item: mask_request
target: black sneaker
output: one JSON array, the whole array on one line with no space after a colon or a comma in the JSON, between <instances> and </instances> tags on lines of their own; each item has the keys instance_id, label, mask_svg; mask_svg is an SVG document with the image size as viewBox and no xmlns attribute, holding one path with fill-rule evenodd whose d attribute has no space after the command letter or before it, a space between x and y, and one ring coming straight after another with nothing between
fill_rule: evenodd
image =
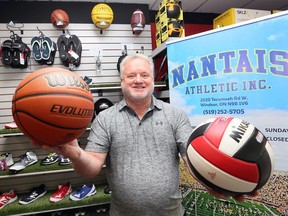
<instances>
[{"instance_id":1,"label":"black sneaker","mask_svg":"<svg viewBox=\"0 0 288 216\"><path fill-rule=\"evenodd\" d=\"M109 186L110 185L106 185L104 188L104 193L107 194L111 194L112 191L111 190Z\"/></svg>"},{"instance_id":2,"label":"black sneaker","mask_svg":"<svg viewBox=\"0 0 288 216\"><path fill-rule=\"evenodd\" d=\"M59 165L61 165L62 166L71 164L71 162L69 158L62 156L64 155L59 155Z\"/></svg>"},{"instance_id":3,"label":"black sneaker","mask_svg":"<svg viewBox=\"0 0 288 216\"><path fill-rule=\"evenodd\" d=\"M42 159L40 164L43 165L50 165L56 163L59 159L59 155L55 153L50 153L46 158Z\"/></svg>"},{"instance_id":4,"label":"black sneaker","mask_svg":"<svg viewBox=\"0 0 288 216\"><path fill-rule=\"evenodd\" d=\"M40 186L33 188L32 189L29 194L26 195L19 200L19 203L25 205L29 204L33 202L39 198L46 194L47 190L45 185L43 184L40 185Z\"/></svg>"}]
</instances>

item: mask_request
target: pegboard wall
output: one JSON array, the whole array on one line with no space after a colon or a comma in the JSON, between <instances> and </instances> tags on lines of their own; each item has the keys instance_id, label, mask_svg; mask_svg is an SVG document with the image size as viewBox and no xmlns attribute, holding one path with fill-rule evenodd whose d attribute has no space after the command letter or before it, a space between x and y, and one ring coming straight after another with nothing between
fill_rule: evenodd
<instances>
[{"instance_id":1,"label":"pegboard wall","mask_svg":"<svg viewBox=\"0 0 288 216\"><path fill-rule=\"evenodd\" d=\"M88 24L70 23L68 27L70 33L78 36L82 44L82 52L81 63L79 67L75 68L74 72L82 77L87 76L93 80L92 82L98 84L120 82L119 73L117 70L117 62L126 44L128 54L131 53L141 52L141 46L144 50L144 54L150 55L152 47L150 25L146 25L144 31L138 36L134 35L129 24L113 24L102 32L93 25L95 24ZM69 69L63 65L59 58L59 53L57 49L54 64L50 66L41 65L35 60L33 54L31 56L28 68L22 69L7 67L0 63L0 128L3 128L5 124L13 121L11 114L11 102L15 89L21 80L30 73L43 67L59 67ZM55 42L57 42L58 37L63 34L63 31L55 28L51 23L29 23L24 25L22 35L19 30L14 30L31 49L31 38L40 34L37 27L41 30L43 34L50 37ZM122 96L121 91L113 90L115 91L104 91L102 97L106 97L114 103L120 100ZM0 37L1 45L4 40L9 39L11 34L4 23L0 23ZM101 71L96 70L96 61L98 54L101 61ZM94 92L93 95L95 101L100 98L98 94Z\"/></svg>"}]
</instances>

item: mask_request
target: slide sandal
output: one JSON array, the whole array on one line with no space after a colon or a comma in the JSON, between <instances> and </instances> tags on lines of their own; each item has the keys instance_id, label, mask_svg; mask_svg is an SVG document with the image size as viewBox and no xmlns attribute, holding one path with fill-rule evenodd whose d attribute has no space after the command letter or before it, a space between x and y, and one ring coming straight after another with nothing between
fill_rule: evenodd
<instances>
[{"instance_id":1,"label":"slide sandal","mask_svg":"<svg viewBox=\"0 0 288 216\"><path fill-rule=\"evenodd\" d=\"M41 43L41 38L34 36L36 37L33 37L31 41L32 51L34 55L35 60L41 62L42 58L41 51L42 48Z\"/></svg>"},{"instance_id":2,"label":"slide sandal","mask_svg":"<svg viewBox=\"0 0 288 216\"><path fill-rule=\"evenodd\" d=\"M2 51L2 63L7 66L9 66L11 64L12 60L12 41L10 40L6 40L2 43L1 47Z\"/></svg>"},{"instance_id":3,"label":"slide sandal","mask_svg":"<svg viewBox=\"0 0 288 216\"><path fill-rule=\"evenodd\" d=\"M66 36L65 35L61 35L61 37L60 35L57 41L57 44L59 52L59 57L63 64L67 64L68 62L68 40Z\"/></svg>"},{"instance_id":4,"label":"slide sandal","mask_svg":"<svg viewBox=\"0 0 288 216\"><path fill-rule=\"evenodd\" d=\"M17 41L14 41L12 45L12 51L13 49L12 57L12 61L11 66L17 68L22 66L26 63L22 60L24 60L22 54L24 53L25 49L25 43L21 42L23 41L21 40Z\"/></svg>"},{"instance_id":5,"label":"slide sandal","mask_svg":"<svg viewBox=\"0 0 288 216\"><path fill-rule=\"evenodd\" d=\"M43 35L42 46L42 59L44 60L48 60L50 57L51 51L52 45L53 47L53 42L50 37L44 36Z\"/></svg>"}]
</instances>

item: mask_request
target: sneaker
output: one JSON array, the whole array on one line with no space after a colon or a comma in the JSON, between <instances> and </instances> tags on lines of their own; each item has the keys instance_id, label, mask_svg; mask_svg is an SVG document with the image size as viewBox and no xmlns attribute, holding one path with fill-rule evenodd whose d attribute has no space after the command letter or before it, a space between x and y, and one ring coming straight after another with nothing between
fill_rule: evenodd
<instances>
[{"instance_id":1,"label":"sneaker","mask_svg":"<svg viewBox=\"0 0 288 216\"><path fill-rule=\"evenodd\" d=\"M12 172L18 172L31 165L37 163L38 160L36 154L32 151L28 151L23 155L21 156L19 161L18 161L13 165L8 169Z\"/></svg>"},{"instance_id":2,"label":"sneaker","mask_svg":"<svg viewBox=\"0 0 288 216\"><path fill-rule=\"evenodd\" d=\"M87 76L86 76L82 79L88 84L90 84L92 81L92 79Z\"/></svg>"},{"instance_id":3,"label":"sneaker","mask_svg":"<svg viewBox=\"0 0 288 216\"><path fill-rule=\"evenodd\" d=\"M54 203L62 200L63 199L72 192L72 188L70 183L66 183L65 185L58 185L58 189L57 190L50 198L50 202Z\"/></svg>"},{"instance_id":4,"label":"sneaker","mask_svg":"<svg viewBox=\"0 0 288 216\"><path fill-rule=\"evenodd\" d=\"M59 160L59 155L55 153L49 153L47 157L41 160L40 164L43 165L49 165L53 164Z\"/></svg>"},{"instance_id":5,"label":"sneaker","mask_svg":"<svg viewBox=\"0 0 288 216\"><path fill-rule=\"evenodd\" d=\"M104 193L107 194L111 194L112 192L109 186L107 184L104 188Z\"/></svg>"},{"instance_id":6,"label":"sneaker","mask_svg":"<svg viewBox=\"0 0 288 216\"><path fill-rule=\"evenodd\" d=\"M5 153L0 156L1 159L6 161L7 166L12 166L14 163L14 161L11 153Z\"/></svg>"},{"instance_id":7,"label":"sneaker","mask_svg":"<svg viewBox=\"0 0 288 216\"><path fill-rule=\"evenodd\" d=\"M69 158L62 156L64 155L59 155L59 165L67 165L71 164L71 162Z\"/></svg>"},{"instance_id":8,"label":"sneaker","mask_svg":"<svg viewBox=\"0 0 288 216\"><path fill-rule=\"evenodd\" d=\"M18 128L15 122L12 122L5 125L6 130L7 129L13 129Z\"/></svg>"},{"instance_id":9,"label":"sneaker","mask_svg":"<svg viewBox=\"0 0 288 216\"><path fill-rule=\"evenodd\" d=\"M9 192L1 194L0 197L0 209L1 209L5 206L17 200L17 196L14 190L13 189L9 191Z\"/></svg>"},{"instance_id":10,"label":"sneaker","mask_svg":"<svg viewBox=\"0 0 288 216\"><path fill-rule=\"evenodd\" d=\"M8 168L5 160L0 160L0 171L6 171Z\"/></svg>"},{"instance_id":11,"label":"sneaker","mask_svg":"<svg viewBox=\"0 0 288 216\"><path fill-rule=\"evenodd\" d=\"M74 192L71 194L70 195L70 199L74 201L78 201L90 196L95 195L97 192L94 184L90 185L84 185L80 188L79 188Z\"/></svg>"},{"instance_id":12,"label":"sneaker","mask_svg":"<svg viewBox=\"0 0 288 216\"><path fill-rule=\"evenodd\" d=\"M45 195L47 191L46 186L43 184L40 185L40 186L33 188L32 189L29 194L26 195L19 200L20 205L21 204L25 204L23 205L29 204L33 202L39 198Z\"/></svg>"}]
</instances>

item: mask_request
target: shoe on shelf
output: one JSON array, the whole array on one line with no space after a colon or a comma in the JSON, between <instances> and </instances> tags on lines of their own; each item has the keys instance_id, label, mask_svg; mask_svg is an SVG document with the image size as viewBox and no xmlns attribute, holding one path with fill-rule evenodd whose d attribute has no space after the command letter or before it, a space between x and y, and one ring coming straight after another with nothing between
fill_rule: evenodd
<instances>
[{"instance_id":1,"label":"shoe on shelf","mask_svg":"<svg viewBox=\"0 0 288 216\"><path fill-rule=\"evenodd\" d=\"M58 187L56 191L50 198L50 202L54 203L62 200L63 199L72 192L72 187L70 183L69 182L63 185L58 185Z\"/></svg>"},{"instance_id":2,"label":"shoe on shelf","mask_svg":"<svg viewBox=\"0 0 288 216\"><path fill-rule=\"evenodd\" d=\"M41 160L40 164L43 165L50 165L56 163L59 159L59 155L56 153L49 153L47 157Z\"/></svg>"},{"instance_id":3,"label":"shoe on shelf","mask_svg":"<svg viewBox=\"0 0 288 216\"><path fill-rule=\"evenodd\" d=\"M1 154L0 159L1 160L5 160L6 161L6 165L8 166L12 166L14 163L14 161L11 153L3 153L5 154Z\"/></svg>"},{"instance_id":4,"label":"shoe on shelf","mask_svg":"<svg viewBox=\"0 0 288 216\"><path fill-rule=\"evenodd\" d=\"M43 184L40 185L40 186L32 188L32 190L26 195L22 197L19 201L19 203L25 205L29 204L33 202L39 198L45 195L47 191L46 186Z\"/></svg>"},{"instance_id":5,"label":"shoe on shelf","mask_svg":"<svg viewBox=\"0 0 288 216\"><path fill-rule=\"evenodd\" d=\"M32 151L27 151L26 153L21 156L19 161L15 162L10 168L9 166L9 171L14 172L18 172L31 165L37 163L38 160L36 154Z\"/></svg>"},{"instance_id":6,"label":"shoe on shelf","mask_svg":"<svg viewBox=\"0 0 288 216\"><path fill-rule=\"evenodd\" d=\"M84 76L83 80L88 84L90 84L92 81L92 79L87 76Z\"/></svg>"},{"instance_id":7,"label":"shoe on shelf","mask_svg":"<svg viewBox=\"0 0 288 216\"><path fill-rule=\"evenodd\" d=\"M0 171L5 171L9 168L8 167L5 160L0 160Z\"/></svg>"},{"instance_id":8,"label":"shoe on shelf","mask_svg":"<svg viewBox=\"0 0 288 216\"><path fill-rule=\"evenodd\" d=\"M13 129L18 128L15 122L12 122L5 125L6 130L7 129Z\"/></svg>"},{"instance_id":9,"label":"shoe on shelf","mask_svg":"<svg viewBox=\"0 0 288 216\"><path fill-rule=\"evenodd\" d=\"M0 195L0 209L1 209L5 206L17 200L17 196L14 190L13 189L8 192L1 194Z\"/></svg>"},{"instance_id":10,"label":"shoe on shelf","mask_svg":"<svg viewBox=\"0 0 288 216\"><path fill-rule=\"evenodd\" d=\"M107 194L111 194L112 192L109 186L110 185L106 185L104 188L104 193Z\"/></svg>"},{"instance_id":11,"label":"shoe on shelf","mask_svg":"<svg viewBox=\"0 0 288 216\"><path fill-rule=\"evenodd\" d=\"M62 156L64 155L59 155L59 165L61 165L62 166L71 164L71 162L69 158Z\"/></svg>"},{"instance_id":12,"label":"shoe on shelf","mask_svg":"<svg viewBox=\"0 0 288 216\"><path fill-rule=\"evenodd\" d=\"M70 194L70 199L74 201L78 201L90 196L95 195L97 192L94 184L90 185L83 185L83 186L76 189L76 191Z\"/></svg>"}]
</instances>

